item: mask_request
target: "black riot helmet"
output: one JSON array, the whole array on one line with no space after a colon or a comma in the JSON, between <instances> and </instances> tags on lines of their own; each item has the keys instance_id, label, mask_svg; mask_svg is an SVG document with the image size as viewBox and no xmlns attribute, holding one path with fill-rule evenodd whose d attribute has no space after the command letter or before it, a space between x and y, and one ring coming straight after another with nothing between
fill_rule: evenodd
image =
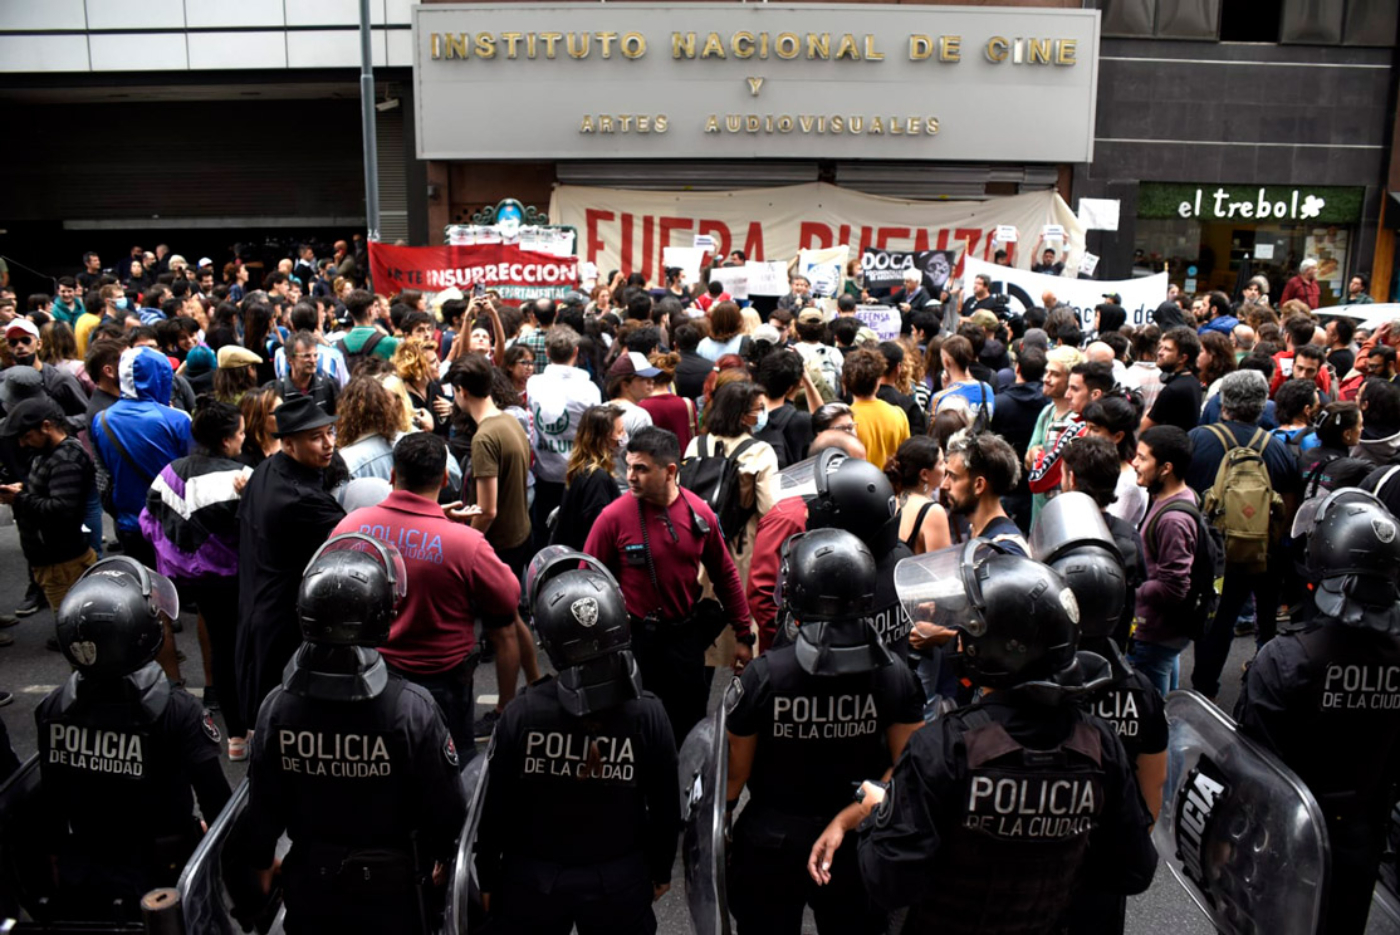
<instances>
[{"instance_id":1,"label":"black riot helmet","mask_svg":"<svg viewBox=\"0 0 1400 935\"><path fill-rule=\"evenodd\" d=\"M783 544L779 576L782 610L797 621L796 658L803 670L814 675L834 675L864 672L889 664L892 660L869 616L875 598L877 567L872 551L852 533L838 529L818 529L792 536Z\"/></svg>"},{"instance_id":2,"label":"black riot helmet","mask_svg":"<svg viewBox=\"0 0 1400 935\"><path fill-rule=\"evenodd\" d=\"M1028 542L1033 557L1058 572L1075 596L1079 611L1079 627L1082 637L1095 639L1111 636L1124 613L1128 590L1122 556L1097 504L1085 493L1067 491L1050 500L1040 512Z\"/></svg>"},{"instance_id":3,"label":"black riot helmet","mask_svg":"<svg viewBox=\"0 0 1400 935\"><path fill-rule=\"evenodd\" d=\"M127 555L106 558L89 567L68 592L57 611L56 634L60 649L71 665L86 677L96 679L118 679L141 668L153 660L164 642L164 617L174 620L179 615L179 600L175 587L167 578L151 570Z\"/></svg>"},{"instance_id":4,"label":"black riot helmet","mask_svg":"<svg viewBox=\"0 0 1400 935\"><path fill-rule=\"evenodd\" d=\"M889 480L877 466L865 460L847 457L840 449L827 449L817 456L814 470L815 496L808 504L807 530L835 528L851 533L868 546L875 556L883 556L896 546L898 530L898 503Z\"/></svg>"},{"instance_id":5,"label":"black riot helmet","mask_svg":"<svg viewBox=\"0 0 1400 935\"><path fill-rule=\"evenodd\" d=\"M591 567L578 569L579 553L567 559L574 566L532 581L535 596L534 621L543 645L558 674L558 695L564 710L575 717L610 708L641 695L641 676L630 648L630 624L620 589L610 573Z\"/></svg>"},{"instance_id":6,"label":"black riot helmet","mask_svg":"<svg viewBox=\"0 0 1400 935\"><path fill-rule=\"evenodd\" d=\"M1317 583L1314 599L1319 611L1346 625L1365 627L1391 633L1400 633L1400 590L1397 586L1397 570L1400 566L1400 531L1395 518L1374 494L1355 488L1345 488L1328 495L1318 508L1307 544L1308 571Z\"/></svg>"},{"instance_id":7,"label":"black riot helmet","mask_svg":"<svg viewBox=\"0 0 1400 935\"><path fill-rule=\"evenodd\" d=\"M386 641L399 604L406 593L406 571L402 557L394 546L360 533L348 533L331 538L315 554L307 565L297 596L297 607L303 638L310 643L332 646L377 646Z\"/></svg>"},{"instance_id":8,"label":"black riot helmet","mask_svg":"<svg viewBox=\"0 0 1400 935\"><path fill-rule=\"evenodd\" d=\"M561 573L586 567L596 571L615 582L612 572L596 557L563 545L549 545L537 552L525 570L523 585L526 606L534 607L538 599L540 589L551 578Z\"/></svg>"},{"instance_id":9,"label":"black riot helmet","mask_svg":"<svg viewBox=\"0 0 1400 935\"><path fill-rule=\"evenodd\" d=\"M905 559L896 566L895 585L904 608L915 622L929 622L960 631L960 661L966 675L978 686L1019 692L1038 702L1055 703L1099 686L1100 682L1086 680L1086 667L1097 675L1108 671L1105 661L1089 653L1076 654L1079 614L1076 598L1059 573L1040 562L1013 553L997 543L974 538L967 543Z\"/></svg>"}]
</instances>

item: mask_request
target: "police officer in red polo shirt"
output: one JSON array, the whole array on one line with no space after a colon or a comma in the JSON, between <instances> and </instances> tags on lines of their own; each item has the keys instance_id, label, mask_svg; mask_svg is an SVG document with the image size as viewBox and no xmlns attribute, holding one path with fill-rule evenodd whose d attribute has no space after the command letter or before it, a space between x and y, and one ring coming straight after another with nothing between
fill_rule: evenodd
<instances>
[{"instance_id":1,"label":"police officer in red polo shirt","mask_svg":"<svg viewBox=\"0 0 1400 935\"><path fill-rule=\"evenodd\" d=\"M753 657L750 612L735 565L725 545L717 518L703 499L678 486L679 443L674 432L649 426L631 435L627 456L628 487L632 495L614 501L600 513L583 550L601 560L619 581L633 629L633 649L646 689L661 698L678 744L705 714L710 685L705 672L704 653L727 624L735 630L737 670ZM700 600L699 569L704 565L723 609L710 600Z\"/></svg>"},{"instance_id":2,"label":"police officer in red polo shirt","mask_svg":"<svg viewBox=\"0 0 1400 935\"><path fill-rule=\"evenodd\" d=\"M333 534L359 532L395 546L404 558L409 587L391 627L388 641L377 648L392 670L427 689L440 706L464 766L475 754L473 677L478 659L474 628L478 618L487 628L512 626L520 594L519 581L488 544L483 535L466 524L447 519L437 501L438 491L447 484L447 448L442 439L428 432L406 434L394 447L393 491L380 505L353 511L336 528Z\"/></svg>"}]
</instances>

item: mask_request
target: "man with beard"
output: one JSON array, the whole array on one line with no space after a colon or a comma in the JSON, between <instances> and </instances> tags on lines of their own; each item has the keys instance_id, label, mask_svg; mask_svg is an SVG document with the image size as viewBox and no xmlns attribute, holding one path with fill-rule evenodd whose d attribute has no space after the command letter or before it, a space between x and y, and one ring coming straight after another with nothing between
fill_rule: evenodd
<instances>
[{"instance_id":1,"label":"man with beard","mask_svg":"<svg viewBox=\"0 0 1400 935\"><path fill-rule=\"evenodd\" d=\"M942 490L950 512L967 523L971 536L989 539L1020 555L1028 555L1029 551L1019 529L1002 508L1001 498L1013 491L1019 478L1020 470L1016 454L1009 444L999 436L988 433L972 433L963 429L949 440Z\"/></svg>"}]
</instances>

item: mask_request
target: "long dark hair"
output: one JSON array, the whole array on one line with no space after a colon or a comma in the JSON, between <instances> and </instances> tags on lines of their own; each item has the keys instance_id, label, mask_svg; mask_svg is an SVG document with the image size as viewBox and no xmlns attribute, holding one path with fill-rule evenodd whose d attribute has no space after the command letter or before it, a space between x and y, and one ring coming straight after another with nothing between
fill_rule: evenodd
<instances>
[{"instance_id":1,"label":"long dark hair","mask_svg":"<svg viewBox=\"0 0 1400 935\"><path fill-rule=\"evenodd\" d=\"M724 384L716 390L704 416L704 432L724 437L739 437L750 433L750 427L744 423L744 419L755 400L761 396L761 391L755 383L744 380Z\"/></svg>"},{"instance_id":2,"label":"long dark hair","mask_svg":"<svg viewBox=\"0 0 1400 935\"><path fill-rule=\"evenodd\" d=\"M191 434L196 446L197 453L210 457L223 456L222 444L237 433L243 417L240 407L215 399L212 395L204 394L198 397L191 425Z\"/></svg>"}]
</instances>

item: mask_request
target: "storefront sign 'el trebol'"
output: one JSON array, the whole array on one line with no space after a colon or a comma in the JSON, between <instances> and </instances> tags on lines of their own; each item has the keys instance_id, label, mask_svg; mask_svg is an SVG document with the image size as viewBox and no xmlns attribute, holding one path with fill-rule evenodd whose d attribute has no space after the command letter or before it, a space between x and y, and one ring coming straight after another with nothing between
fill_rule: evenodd
<instances>
[{"instance_id":1,"label":"storefront sign 'el trebol'","mask_svg":"<svg viewBox=\"0 0 1400 935\"><path fill-rule=\"evenodd\" d=\"M428 159L684 159L761 157L1090 162L1092 152L1100 22L1098 11L859 4L519 4L427 4L413 7L418 156Z\"/></svg>"}]
</instances>

